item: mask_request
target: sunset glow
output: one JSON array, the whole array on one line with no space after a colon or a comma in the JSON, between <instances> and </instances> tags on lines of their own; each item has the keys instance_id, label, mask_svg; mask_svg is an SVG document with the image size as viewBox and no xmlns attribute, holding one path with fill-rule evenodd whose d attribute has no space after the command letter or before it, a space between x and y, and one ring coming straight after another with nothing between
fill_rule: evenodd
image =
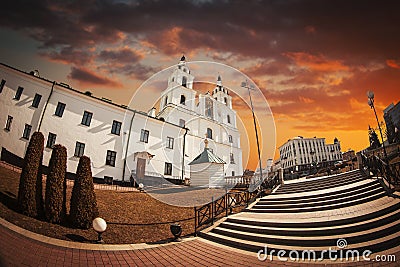
<instances>
[{"instance_id":1,"label":"sunset glow","mask_svg":"<svg viewBox=\"0 0 400 267\"><path fill-rule=\"evenodd\" d=\"M116 103L127 104L134 91L150 76L165 68L177 63L184 53L188 61L204 60L223 63L238 69L255 81L270 105L276 123L276 141L277 146L298 135L306 137L325 137L328 144L336 137L341 141L343 152L349 148L357 151L368 147L368 126L377 127L375 118L367 103L366 91L371 90L375 91L375 104L379 119L383 121L383 109L393 102L397 103L400 98L400 39L399 30L400 20L397 1L317 1L298 0L294 1L135 1L59 1L52 3L45 1L8 1L0 18L2 41L0 45L1 62L28 72L38 68L41 77L66 83L81 91L92 91L94 95L111 99ZM244 155L249 152L250 162L247 167L256 169L257 161L254 133L249 131L250 149L243 147ZM236 105L246 128L251 129L253 121L247 106L240 112L239 101ZM277 150L271 155L267 144L275 141L263 138L263 166L268 158L280 156ZM152 104L145 99L134 108L147 111Z\"/></svg>"}]
</instances>

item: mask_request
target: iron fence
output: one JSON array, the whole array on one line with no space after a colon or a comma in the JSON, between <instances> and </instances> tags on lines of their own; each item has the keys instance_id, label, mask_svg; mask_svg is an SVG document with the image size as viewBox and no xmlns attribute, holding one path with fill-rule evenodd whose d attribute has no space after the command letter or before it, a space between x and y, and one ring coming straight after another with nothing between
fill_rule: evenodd
<instances>
[{"instance_id":1,"label":"iron fence","mask_svg":"<svg viewBox=\"0 0 400 267\"><path fill-rule=\"evenodd\" d=\"M210 225L213 225L216 219L222 218L223 216L227 216L232 213L235 208L246 207L251 203L256 200L256 198L264 194L264 190L255 190L251 192L248 190L242 190L240 191L234 191L228 192L223 196L217 199L212 198L211 202L199 207L194 207L195 218L195 235L200 230ZM274 173L270 178L264 180L259 186L263 189L268 189L272 191L275 187L279 184L278 173ZM248 183L247 186L248 186L252 183Z\"/></svg>"},{"instance_id":2,"label":"iron fence","mask_svg":"<svg viewBox=\"0 0 400 267\"><path fill-rule=\"evenodd\" d=\"M369 178L372 172L373 176L381 177L387 181L389 185L400 186L400 161L392 163L387 163L377 156L373 155L368 157L363 153L361 153L362 169Z\"/></svg>"}]
</instances>

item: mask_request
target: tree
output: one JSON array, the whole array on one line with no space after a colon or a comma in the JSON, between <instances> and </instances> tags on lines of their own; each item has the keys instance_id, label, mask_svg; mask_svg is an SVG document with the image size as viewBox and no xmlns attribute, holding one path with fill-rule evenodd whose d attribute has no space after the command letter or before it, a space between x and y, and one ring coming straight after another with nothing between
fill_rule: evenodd
<instances>
[{"instance_id":1,"label":"tree","mask_svg":"<svg viewBox=\"0 0 400 267\"><path fill-rule=\"evenodd\" d=\"M373 149L378 148L382 145L381 144L376 133L374 129L369 126L369 134L370 148Z\"/></svg>"},{"instance_id":2,"label":"tree","mask_svg":"<svg viewBox=\"0 0 400 267\"><path fill-rule=\"evenodd\" d=\"M65 219L66 215L66 180L67 158L67 150L64 146L60 145L54 145L49 165L49 172L47 178L46 184L45 199L45 216L48 221L52 223L59 223Z\"/></svg>"},{"instance_id":3,"label":"tree","mask_svg":"<svg viewBox=\"0 0 400 267\"><path fill-rule=\"evenodd\" d=\"M91 226L92 220L98 216L98 211L96 198L95 194L91 169L91 162L89 157L82 156L79 161L79 162L76 174L76 179L73 186L71 199L70 204L70 220L72 224L76 227L80 228L87 229Z\"/></svg>"},{"instance_id":4,"label":"tree","mask_svg":"<svg viewBox=\"0 0 400 267\"><path fill-rule=\"evenodd\" d=\"M32 136L27 149L24 160L24 164L21 173L18 194L18 206L21 213L31 217L43 217L43 203L42 180L42 164L44 144L44 138L43 134L39 132L35 132Z\"/></svg>"}]
</instances>

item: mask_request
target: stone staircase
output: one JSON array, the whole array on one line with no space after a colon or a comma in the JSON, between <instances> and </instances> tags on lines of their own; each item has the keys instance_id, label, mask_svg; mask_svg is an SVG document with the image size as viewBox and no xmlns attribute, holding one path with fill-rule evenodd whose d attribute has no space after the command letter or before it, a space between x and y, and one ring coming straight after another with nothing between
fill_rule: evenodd
<instances>
[{"instance_id":1,"label":"stone staircase","mask_svg":"<svg viewBox=\"0 0 400 267\"><path fill-rule=\"evenodd\" d=\"M341 249L344 253L349 250L358 250L361 256L366 249L376 253L384 251L400 246L400 195L388 195L379 181L375 179L367 179L359 169L342 174L325 177L293 182L282 186L272 194L260 199L243 212L230 216L216 227L203 231L200 235L205 239L236 248L256 253L268 246L268 254L276 255L279 250L285 250L287 255L292 251L296 251L301 254L304 250L314 250L318 258L328 258L328 254L322 250Z\"/></svg>"}]
</instances>

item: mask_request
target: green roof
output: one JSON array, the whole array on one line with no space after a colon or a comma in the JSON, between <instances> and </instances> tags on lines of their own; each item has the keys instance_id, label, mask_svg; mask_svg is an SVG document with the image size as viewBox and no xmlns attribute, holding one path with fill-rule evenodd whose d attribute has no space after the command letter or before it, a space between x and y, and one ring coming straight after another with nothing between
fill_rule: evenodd
<instances>
[{"instance_id":1,"label":"green roof","mask_svg":"<svg viewBox=\"0 0 400 267\"><path fill-rule=\"evenodd\" d=\"M223 160L214 154L213 154L209 148L205 148L203 152L196 157L193 161L188 164L191 165L205 163L213 163L226 164Z\"/></svg>"}]
</instances>

